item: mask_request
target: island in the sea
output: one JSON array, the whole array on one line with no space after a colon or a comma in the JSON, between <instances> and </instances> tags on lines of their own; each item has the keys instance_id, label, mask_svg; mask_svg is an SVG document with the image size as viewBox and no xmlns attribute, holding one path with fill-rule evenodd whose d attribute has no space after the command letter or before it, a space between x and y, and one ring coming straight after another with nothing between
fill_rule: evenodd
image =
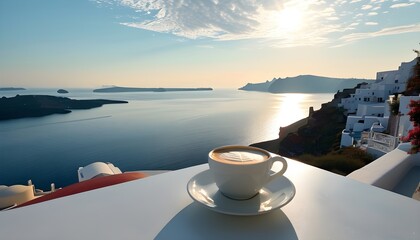
<instances>
[{"instance_id":1,"label":"island in the sea","mask_svg":"<svg viewBox=\"0 0 420 240\"><path fill-rule=\"evenodd\" d=\"M82 100L77 100L68 98L45 95L18 95L9 98L5 97L0 98L0 120L5 120L30 117L39 117L54 114L63 114L70 113L72 109L89 109L99 107L105 104L115 104L128 103L127 101L109 100L102 99Z\"/></svg>"},{"instance_id":2,"label":"island in the sea","mask_svg":"<svg viewBox=\"0 0 420 240\"><path fill-rule=\"evenodd\" d=\"M58 88L57 93L64 94L70 93L66 90L64 89L59 89Z\"/></svg>"},{"instance_id":3,"label":"island in the sea","mask_svg":"<svg viewBox=\"0 0 420 240\"><path fill-rule=\"evenodd\" d=\"M11 87L0 87L0 91L13 91L22 90L26 90L25 88Z\"/></svg>"},{"instance_id":4,"label":"island in the sea","mask_svg":"<svg viewBox=\"0 0 420 240\"><path fill-rule=\"evenodd\" d=\"M111 87L98 89L94 89L93 92L104 93L109 93L128 92L163 92L182 91L211 91L214 89L210 88L143 88L123 87L118 87L114 86L116 87Z\"/></svg>"},{"instance_id":5,"label":"island in the sea","mask_svg":"<svg viewBox=\"0 0 420 240\"><path fill-rule=\"evenodd\" d=\"M310 75L300 75L295 77L279 78L274 78L273 80L260 83L249 83L238 90L255 91L267 92L274 93L333 93L343 89L352 88L359 84L365 82L369 82L373 80L367 79L345 78L334 78L318 76Z\"/></svg>"}]
</instances>

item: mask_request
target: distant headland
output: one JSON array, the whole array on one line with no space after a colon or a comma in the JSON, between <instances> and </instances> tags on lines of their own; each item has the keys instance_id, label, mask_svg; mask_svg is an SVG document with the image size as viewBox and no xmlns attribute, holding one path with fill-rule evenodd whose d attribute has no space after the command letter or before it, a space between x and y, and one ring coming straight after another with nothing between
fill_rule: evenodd
<instances>
[{"instance_id":1,"label":"distant headland","mask_svg":"<svg viewBox=\"0 0 420 240\"><path fill-rule=\"evenodd\" d=\"M23 90L27 90L25 88L21 88L11 87L5 87L1 88L0 86L0 91L12 91Z\"/></svg>"},{"instance_id":2,"label":"distant headland","mask_svg":"<svg viewBox=\"0 0 420 240\"><path fill-rule=\"evenodd\" d=\"M295 77L279 78L268 81L261 83L254 83L256 84L249 83L245 86L238 89L240 90L253 91L257 91L275 93L334 93L340 90L354 87L358 84L371 81L373 80L368 79L344 78L332 78L319 76L309 75L300 75Z\"/></svg>"},{"instance_id":3,"label":"distant headland","mask_svg":"<svg viewBox=\"0 0 420 240\"><path fill-rule=\"evenodd\" d=\"M17 96L8 98L4 97L0 98L0 120L5 120L30 117L39 117L54 114L63 114L70 113L72 109L88 109L100 107L105 104L114 104L129 103L125 101L97 99L89 100L76 100L68 98L45 95L17 95Z\"/></svg>"},{"instance_id":4,"label":"distant headland","mask_svg":"<svg viewBox=\"0 0 420 240\"><path fill-rule=\"evenodd\" d=\"M210 91L214 90L211 88L142 88L122 87L107 87L109 88L94 89L93 92L104 93L108 93L127 92L163 92L182 91Z\"/></svg>"}]
</instances>

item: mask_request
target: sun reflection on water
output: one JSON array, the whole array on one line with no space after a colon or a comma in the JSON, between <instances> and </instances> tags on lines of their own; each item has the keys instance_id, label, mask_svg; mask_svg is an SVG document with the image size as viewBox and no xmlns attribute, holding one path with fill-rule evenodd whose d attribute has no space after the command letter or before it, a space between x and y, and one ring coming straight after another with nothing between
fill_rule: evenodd
<instances>
[{"instance_id":1,"label":"sun reflection on water","mask_svg":"<svg viewBox=\"0 0 420 240\"><path fill-rule=\"evenodd\" d=\"M267 94L263 95L263 93L246 93L248 98L246 105L248 109L254 109L254 115L248 114L249 115L243 114L244 118L240 119L242 121L248 121L248 126L252 126L243 130L244 133L241 144L248 144L275 139L279 137L279 131L280 127L285 127L307 117L309 113L309 108L312 107L316 110L320 108L322 103L330 101L334 94L332 93L319 94L303 93L289 93ZM239 102L240 104L244 104L244 102Z\"/></svg>"},{"instance_id":2,"label":"sun reflection on water","mask_svg":"<svg viewBox=\"0 0 420 240\"><path fill-rule=\"evenodd\" d=\"M278 128L279 126L283 127L291 124L303 118L307 117L309 110L302 107L302 106L306 105L305 101L309 96L308 94L290 93L285 94L277 94L275 103L272 106L272 108L276 109L275 113L270 124L274 124Z\"/></svg>"}]
</instances>

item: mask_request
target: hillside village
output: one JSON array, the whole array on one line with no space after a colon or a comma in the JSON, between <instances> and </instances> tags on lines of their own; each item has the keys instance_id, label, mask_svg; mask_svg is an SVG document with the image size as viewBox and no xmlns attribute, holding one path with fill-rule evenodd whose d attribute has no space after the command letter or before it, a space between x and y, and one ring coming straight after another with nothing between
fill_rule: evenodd
<instances>
[{"instance_id":1,"label":"hillside village","mask_svg":"<svg viewBox=\"0 0 420 240\"><path fill-rule=\"evenodd\" d=\"M379 157L391 151L397 147L402 137L407 136L409 130L413 128L413 124L410 120L408 113L410 100L420 100L420 96L418 91L407 91L407 86L410 80L419 75L420 56L409 62L402 63L397 70L378 72L374 83L367 84L363 85L347 98L343 98L338 106L344 108L347 116L346 126L341 135L341 147L352 146L357 146L367 150L367 152L377 157Z\"/></svg>"},{"instance_id":2,"label":"hillside village","mask_svg":"<svg viewBox=\"0 0 420 240\"><path fill-rule=\"evenodd\" d=\"M397 70L378 72L375 82L358 84L355 88L338 91L331 102L324 103L320 109L315 111L311 107L308 117L286 127L281 127L278 139L253 144L253 145L328 171L343 175L351 179L396 193L420 201L420 171L419 130L420 126L413 123L418 124L420 99L420 60L419 51L415 52L419 55L410 62L402 63Z\"/></svg>"},{"instance_id":3,"label":"hillside village","mask_svg":"<svg viewBox=\"0 0 420 240\"><path fill-rule=\"evenodd\" d=\"M414 127L408 114L410 100L420 100L420 85L419 81L420 73L420 56L409 62L402 63L397 70L378 72L375 81L357 84L354 88L344 89L337 92L331 102L324 103L320 109L315 111L311 108L307 117L286 127L280 127L279 138L273 140L252 144L253 145L284 156L333 172L343 175L347 175L354 171L367 165L397 149L403 137L407 136L408 131ZM411 144L405 142L406 146Z\"/></svg>"}]
</instances>

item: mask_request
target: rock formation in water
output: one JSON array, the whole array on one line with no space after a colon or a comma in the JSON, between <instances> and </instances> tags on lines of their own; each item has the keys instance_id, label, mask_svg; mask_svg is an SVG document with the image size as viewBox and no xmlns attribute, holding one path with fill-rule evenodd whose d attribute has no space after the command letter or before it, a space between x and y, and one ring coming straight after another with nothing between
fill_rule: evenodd
<instances>
[{"instance_id":1,"label":"rock formation in water","mask_svg":"<svg viewBox=\"0 0 420 240\"><path fill-rule=\"evenodd\" d=\"M56 93L65 94L70 93L66 90L64 89L60 89L56 91L58 92Z\"/></svg>"},{"instance_id":2,"label":"rock formation in water","mask_svg":"<svg viewBox=\"0 0 420 240\"><path fill-rule=\"evenodd\" d=\"M59 113L61 114L70 113L72 109L89 109L99 107L105 104L111 104L128 103L127 101L107 100L100 99L88 100L76 100L68 98L44 95L15 95L17 96L8 98L4 97L0 98L0 120L4 120L20 118L45 116L47 115Z\"/></svg>"}]
</instances>

